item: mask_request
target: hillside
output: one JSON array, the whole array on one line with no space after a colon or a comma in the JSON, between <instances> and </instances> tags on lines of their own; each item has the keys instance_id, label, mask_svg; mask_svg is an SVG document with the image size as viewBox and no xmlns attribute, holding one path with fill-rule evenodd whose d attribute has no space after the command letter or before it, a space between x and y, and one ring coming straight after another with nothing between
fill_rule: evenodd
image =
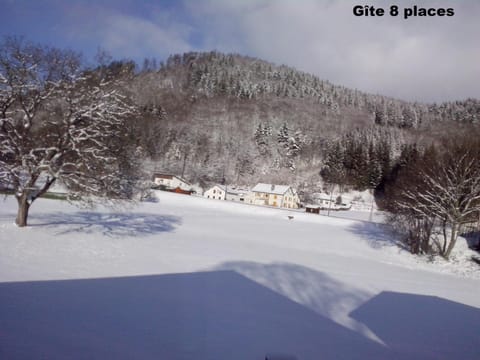
<instances>
[{"instance_id":1,"label":"hillside","mask_svg":"<svg viewBox=\"0 0 480 360\"><path fill-rule=\"evenodd\" d=\"M480 102L474 99L440 104L410 103L378 95L374 95L336 85L286 66L278 66L258 59L237 55L211 52L174 55L158 67L148 62L130 85L137 102L144 106L146 121L141 142L155 161L155 169L183 174L192 181L207 184L222 182L246 184L258 181L288 182L300 185L306 182L312 184L319 182L319 174L329 149L344 136L359 128L389 141L390 163L399 156L401 145L413 142L424 144L434 141L454 128L458 131L466 131L480 122Z\"/></svg>"},{"instance_id":2,"label":"hillside","mask_svg":"<svg viewBox=\"0 0 480 360\"><path fill-rule=\"evenodd\" d=\"M379 224L233 203L159 192L159 202L122 210L80 210L63 201L39 199L31 215L31 227L21 229L12 224L16 201L10 196L0 202L0 291L1 325L0 348L4 357L10 359L32 358L40 354L48 358L95 359L159 359L217 359L226 354L232 359L263 359L268 353L305 359L397 359L437 359L439 355L457 359L474 359L478 353L479 298L477 265L467 261L469 249L460 249L450 263L442 260L433 263L399 249Z\"/></svg>"}]
</instances>

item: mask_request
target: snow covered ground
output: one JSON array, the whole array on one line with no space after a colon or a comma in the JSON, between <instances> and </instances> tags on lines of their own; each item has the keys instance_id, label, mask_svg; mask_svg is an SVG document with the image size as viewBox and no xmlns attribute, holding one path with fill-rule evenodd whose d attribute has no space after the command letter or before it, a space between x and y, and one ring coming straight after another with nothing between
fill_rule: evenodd
<instances>
[{"instance_id":1,"label":"snow covered ground","mask_svg":"<svg viewBox=\"0 0 480 360\"><path fill-rule=\"evenodd\" d=\"M81 210L62 201L41 199L32 206L29 228L18 229L13 223L17 206L11 196L0 202L0 359L240 359L366 359L480 359L480 279L478 266L468 260L472 254L461 242L454 261L449 263L418 258L394 245L382 224L225 202L163 192L158 192L159 202L117 210L102 209Z\"/></svg>"}]
</instances>

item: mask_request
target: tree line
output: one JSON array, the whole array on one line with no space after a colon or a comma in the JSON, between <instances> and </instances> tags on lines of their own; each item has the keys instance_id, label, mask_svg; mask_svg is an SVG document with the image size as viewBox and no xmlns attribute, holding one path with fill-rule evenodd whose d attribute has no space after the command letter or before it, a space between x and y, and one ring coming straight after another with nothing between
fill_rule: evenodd
<instances>
[{"instance_id":1,"label":"tree line","mask_svg":"<svg viewBox=\"0 0 480 360\"><path fill-rule=\"evenodd\" d=\"M177 85L185 91L191 91L208 97L219 96L231 96L242 99L255 99L271 96L290 98L311 99L326 106L333 113L346 113L349 108L366 111L371 114L376 124L408 128L418 128L433 123L454 121L462 123L480 123L480 102L476 99L428 104L403 101L384 96L371 94L332 84L315 76L284 65L279 66L254 58L231 54L224 54L214 51L205 53L194 52L172 55L155 71L157 78L168 78L175 74ZM180 71L182 76L178 77Z\"/></svg>"},{"instance_id":2,"label":"tree line","mask_svg":"<svg viewBox=\"0 0 480 360\"><path fill-rule=\"evenodd\" d=\"M471 128L466 134L460 131L453 136L444 136L428 145L405 141L396 131L388 131L384 128L373 128L369 129L359 129L346 134L328 145L321 175L326 182L344 187L348 186L358 190L373 189L378 205L389 213L388 221L397 232L405 246L414 254L439 254L445 258L449 258L459 236L467 225L477 225L480 220L480 140L478 128Z\"/></svg>"}]
</instances>

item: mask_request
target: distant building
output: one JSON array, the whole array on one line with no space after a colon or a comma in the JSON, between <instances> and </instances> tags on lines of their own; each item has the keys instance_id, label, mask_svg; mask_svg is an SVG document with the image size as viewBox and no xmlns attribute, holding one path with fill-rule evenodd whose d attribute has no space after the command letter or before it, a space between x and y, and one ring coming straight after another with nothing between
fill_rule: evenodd
<instances>
[{"instance_id":1,"label":"distant building","mask_svg":"<svg viewBox=\"0 0 480 360\"><path fill-rule=\"evenodd\" d=\"M336 203L336 199L330 195L329 194L319 193L314 193L312 197L317 205L319 205L321 209L325 209L334 208Z\"/></svg>"},{"instance_id":2,"label":"distant building","mask_svg":"<svg viewBox=\"0 0 480 360\"><path fill-rule=\"evenodd\" d=\"M248 200L249 203L259 205L265 205L278 207L289 208L295 209L299 207L299 198L295 190L291 187L287 185L280 185L259 183L252 189L249 195Z\"/></svg>"},{"instance_id":3,"label":"distant building","mask_svg":"<svg viewBox=\"0 0 480 360\"><path fill-rule=\"evenodd\" d=\"M187 181L180 177L175 175L155 173L152 180L157 187L164 188L167 190L180 189L185 191L189 191L192 189L192 185Z\"/></svg>"},{"instance_id":4,"label":"distant building","mask_svg":"<svg viewBox=\"0 0 480 360\"><path fill-rule=\"evenodd\" d=\"M311 213L320 214L320 206L316 205L305 205L305 208L307 213Z\"/></svg>"},{"instance_id":5,"label":"distant building","mask_svg":"<svg viewBox=\"0 0 480 360\"><path fill-rule=\"evenodd\" d=\"M225 200L226 198L226 190L224 186L220 185L214 185L213 187L205 191L203 195L206 198L220 200Z\"/></svg>"},{"instance_id":6,"label":"distant building","mask_svg":"<svg viewBox=\"0 0 480 360\"><path fill-rule=\"evenodd\" d=\"M320 209L341 210L346 210L350 209L351 205L350 203L338 202L338 195L335 196L330 194L322 193L315 193L312 195L315 205L320 205Z\"/></svg>"},{"instance_id":7,"label":"distant building","mask_svg":"<svg viewBox=\"0 0 480 360\"><path fill-rule=\"evenodd\" d=\"M242 189L238 189L233 187L229 187L224 185L219 185L217 184L212 187L204 192L204 197L206 198L220 200L226 200L243 202L248 194L248 190Z\"/></svg>"}]
</instances>

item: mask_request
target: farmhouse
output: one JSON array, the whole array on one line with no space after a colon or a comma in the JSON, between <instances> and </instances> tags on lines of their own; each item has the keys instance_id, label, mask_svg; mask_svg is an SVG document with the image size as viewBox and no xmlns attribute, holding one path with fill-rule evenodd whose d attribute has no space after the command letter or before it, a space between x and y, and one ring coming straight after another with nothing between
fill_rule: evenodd
<instances>
[{"instance_id":1,"label":"farmhouse","mask_svg":"<svg viewBox=\"0 0 480 360\"><path fill-rule=\"evenodd\" d=\"M331 195L323 193L314 193L312 197L317 205L319 205L321 209L327 209L335 207L336 199L336 198Z\"/></svg>"},{"instance_id":2,"label":"farmhouse","mask_svg":"<svg viewBox=\"0 0 480 360\"><path fill-rule=\"evenodd\" d=\"M168 190L178 189L182 190L187 191L191 190L192 186L191 184L179 176L166 174L157 173L153 175L153 181L156 186L163 187Z\"/></svg>"},{"instance_id":3,"label":"farmhouse","mask_svg":"<svg viewBox=\"0 0 480 360\"><path fill-rule=\"evenodd\" d=\"M244 202L249 190L241 189L237 189L235 188L217 184L211 188L204 192L204 197L211 199L237 201Z\"/></svg>"},{"instance_id":4,"label":"farmhouse","mask_svg":"<svg viewBox=\"0 0 480 360\"><path fill-rule=\"evenodd\" d=\"M214 185L213 187L209 189L204 192L204 196L205 198L221 200L225 200L226 188L222 185Z\"/></svg>"},{"instance_id":5,"label":"farmhouse","mask_svg":"<svg viewBox=\"0 0 480 360\"><path fill-rule=\"evenodd\" d=\"M295 190L291 187L287 185L279 185L259 183L252 189L248 199L248 203L259 205L264 205L287 208L299 208L299 198Z\"/></svg>"},{"instance_id":6,"label":"farmhouse","mask_svg":"<svg viewBox=\"0 0 480 360\"><path fill-rule=\"evenodd\" d=\"M351 208L351 204L347 202L347 203L343 202L339 194L314 193L312 196L314 203L320 207L320 209L341 210L347 210Z\"/></svg>"}]
</instances>

